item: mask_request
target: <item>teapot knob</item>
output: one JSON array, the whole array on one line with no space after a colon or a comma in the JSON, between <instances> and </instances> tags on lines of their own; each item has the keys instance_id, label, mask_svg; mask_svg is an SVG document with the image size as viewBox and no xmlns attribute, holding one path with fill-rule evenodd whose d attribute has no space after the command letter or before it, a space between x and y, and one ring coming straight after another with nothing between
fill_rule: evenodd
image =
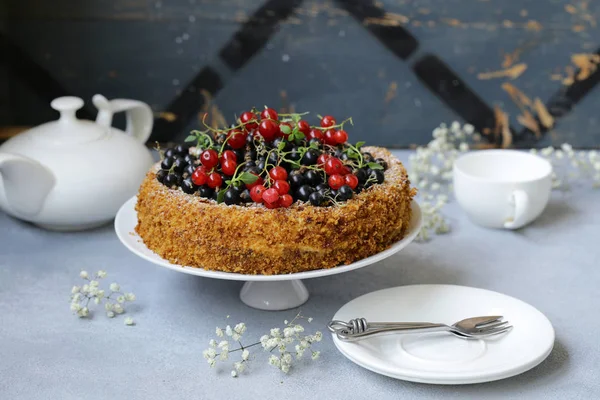
<instances>
[{"instance_id":1,"label":"teapot knob","mask_svg":"<svg viewBox=\"0 0 600 400\"><path fill-rule=\"evenodd\" d=\"M65 121L69 121L75 119L75 115L76 111L83 107L84 101L80 98L72 96L66 96L54 99L51 103L51 107L56 110L60 112L60 120Z\"/></svg>"}]
</instances>

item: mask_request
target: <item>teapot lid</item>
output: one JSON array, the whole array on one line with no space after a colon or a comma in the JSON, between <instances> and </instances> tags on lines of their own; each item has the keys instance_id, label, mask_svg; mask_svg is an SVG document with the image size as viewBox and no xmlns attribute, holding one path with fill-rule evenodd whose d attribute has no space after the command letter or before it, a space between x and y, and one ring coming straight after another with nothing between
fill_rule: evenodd
<instances>
[{"instance_id":1,"label":"teapot lid","mask_svg":"<svg viewBox=\"0 0 600 400\"><path fill-rule=\"evenodd\" d=\"M75 112L84 106L84 102L81 98L70 96L55 98L51 103L51 107L61 114L58 120L42 124L29 130L28 134L35 137L35 141L42 141L56 145L79 144L97 140L106 135L110 129L100 125L92 121L78 119Z\"/></svg>"}]
</instances>

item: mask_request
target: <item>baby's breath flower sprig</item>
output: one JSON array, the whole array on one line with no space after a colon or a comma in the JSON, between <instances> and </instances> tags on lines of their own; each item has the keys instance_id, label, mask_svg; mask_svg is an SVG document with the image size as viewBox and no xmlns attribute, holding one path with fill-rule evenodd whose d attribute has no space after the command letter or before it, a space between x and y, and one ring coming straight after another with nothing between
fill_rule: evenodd
<instances>
[{"instance_id":1,"label":"baby's breath flower sprig","mask_svg":"<svg viewBox=\"0 0 600 400\"><path fill-rule=\"evenodd\" d=\"M431 231L440 234L449 232L450 226L442 213L442 208L448 201L448 196L452 191L452 170L454 162L458 157L469 150L469 142L473 140L477 141L481 136L475 132L473 125L468 124L462 125L455 120L449 127L443 123L432 131L433 139L425 146L417 147L416 152L409 156L409 174L411 181L415 182L418 189L423 218L423 226L416 240L424 241L429 240Z\"/></svg>"},{"instance_id":2,"label":"baby's breath flower sprig","mask_svg":"<svg viewBox=\"0 0 600 400\"><path fill-rule=\"evenodd\" d=\"M540 150L534 149L530 149L531 153L536 154L549 161L553 166L552 184L554 189L564 190L568 190L570 186L578 181L583 181L590 180L592 188L600 188L600 153L594 150L576 152L570 144L564 143L559 148L547 147Z\"/></svg>"},{"instance_id":3,"label":"baby's breath flower sprig","mask_svg":"<svg viewBox=\"0 0 600 400\"><path fill-rule=\"evenodd\" d=\"M123 314L125 310L124 306L126 302L132 302L137 298L132 292L122 292L119 284L114 282L109 285L109 293L107 296L105 290L100 288L100 280L107 276L106 271L101 270L97 272L91 277L87 271L82 270L79 275L86 283L80 286L73 286L71 290L71 298L70 309L78 316L82 318L88 317L90 312L89 307L92 302L97 305L104 303L104 308L108 317L112 318L119 314ZM123 322L127 325L134 325L134 321L131 317L127 317Z\"/></svg>"},{"instance_id":4,"label":"baby's breath flower sprig","mask_svg":"<svg viewBox=\"0 0 600 400\"><path fill-rule=\"evenodd\" d=\"M285 320L283 329L277 328L270 329L268 333L262 336L259 341L248 345L243 345L241 339L246 330L246 325L240 322L232 328L229 324L224 328L217 327L215 333L218 339L210 339L208 348L203 351L203 356L211 367L215 367L217 362L228 360L231 353L240 352L239 361L234 361L231 377L237 377L246 370L247 364L251 359L250 348L260 345L265 352L273 353L276 349L278 354L269 354L268 364L276 367L285 373L289 372L294 359L298 360L302 358L305 353L309 352L312 360L319 359L320 351L313 351L311 345L322 340L322 333L318 330L312 335L304 335L305 328L297 322L304 319L308 322L312 322L312 318L306 318L299 313L290 321ZM231 349L232 344L238 347ZM228 338L230 336L232 343Z\"/></svg>"}]
</instances>

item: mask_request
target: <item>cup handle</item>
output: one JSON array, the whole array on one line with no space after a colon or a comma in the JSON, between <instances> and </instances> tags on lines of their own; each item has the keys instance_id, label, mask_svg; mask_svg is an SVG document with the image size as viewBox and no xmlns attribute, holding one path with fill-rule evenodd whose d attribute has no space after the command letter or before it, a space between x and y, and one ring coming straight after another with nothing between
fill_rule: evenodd
<instances>
[{"instance_id":1,"label":"cup handle","mask_svg":"<svg viewBox=\"0 0 600 400\"><path fill-rule=\"evenodd\" d=\"M514 204L514 215L512 219L508 220L504 223L504 227L508 229L514 229L522 227L526 224L526 217L528 213L527 211L529 208L529 197L525 191L521 190L516 190L512 192L511 200Z\"/></svg>"}]
</instances>

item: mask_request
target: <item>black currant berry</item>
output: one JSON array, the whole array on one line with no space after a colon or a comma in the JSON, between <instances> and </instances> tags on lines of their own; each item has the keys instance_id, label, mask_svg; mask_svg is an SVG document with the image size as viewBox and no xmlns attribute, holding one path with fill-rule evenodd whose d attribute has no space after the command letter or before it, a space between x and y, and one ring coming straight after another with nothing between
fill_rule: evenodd
<instances>
[{"instance_id":1,"label":"black currant berry","mask_svg":"<svg viewBox=\"0 0 600 400\"><path fill-rule=\"evenodd\" d=\"M356 169L358 170L354 171L354 175L358 178L359 183L363 183L367 180L368 176L366 170L361 168L362 169Z\"/></svg>"},{"instance_id":2,"label":"black currant berry","mask_svg":"<svg viewBox=\"0 0 600 400\"><path fill-rule=\"evenodd\" d=\"M256 163L252 160L249 160L245 162L244 167L243 166L244 171L248 171L250 168L255 167L256 167Z\"/></svg>"},{"instance_id":3,"label":"black currant berry","mask_svg":"<svg viewBox=\"0 0 600 400\"><path fill-rule=\"evenodd\" d=\"M174 157L173 156L177 154L173 148L168 148L163 152L164 158Z\"/></svg>"},{"instance_id":4,"label":"black currant berry","mask_svg":"<svg viewBox=\"0 0 600 400\"><path fill-rule=\"evenodd\" d=\"M172 156L168 157L166 157L162 160L161 164L161 168L165 170L170 170L175 160L176 159Z\"/></svg>"},{"instance_id":5,"label":"black currant berry","mask_svg":"<svg viewBox=\"0 0 600 400\"><path fill-rule=\"evenodd\" d=\"M225 204L230 205L239 204L240 202L240 192L233 188L228 188L225 192L223 200Z\"/></svg>"},{"instance_id":6,"label":"black currant berry","mask_svg":"<svg viewBox=\"0 0 600 400\"><path fill-rule=\"evenodd\" d=\"M376 183L380 184L384 182L384 173L380 170L372 170L370 174L370 178L371 180L375 179L376 181Z\"/></svg>"},{"instance_id":7,"label":"black currant berry","mask_svg":"<svg viewBox=\"0 0 600 400\"><path fill-rule=\"evenodd\" d=\"M296 192L296 197L300 200L304 201L308 201L309 199L310 194L314 192L314 189L307 185L302 185Z\"/></svg>"},{"instance_id":8,"label":"black currant berry","mask_svg":"<svg viewBox=\"0 0 600 400\"><path fill-rule=\"evenodd\" d=\"M277 165L279 160L279 157L277 153L275 152L271 152L268 157L268 160L269 164L273 165Z\"/></svg>"},{"instance_id":9,"label":"black currant berry","mask_svg":"<svg viewBox=\"0 0 600 400\"><path fill-rule=\"evenodd\" d=\"M246 143L252 145L254 141L254 138L252 134L248 134L250 135L247 135L246 139Z\"/></svg>"},{"instance_id":10,"label":"black currant berry","mask_svg":"<svg viewBox=\"0 0 600 400\"><path fill-rule=\"evenodd\" d=\"M181 184L181 187L184 192L188 194L191 194L195 192L197 188L195 184L192 182L191 178L187 178L183 180Z\"/></svg>"},{"instance_id":11,"label":"black currant berry","mask_svg":"<svg viewBox=\"0 0 600 400\"><path fill-rule=\"evenodd\" d=\"M177 145L176 147L175 145L174 152L177 154L184 156L188 154L188 147L184 145Z\"/></svg>"},{"instance_id":12,"label":"black currant berry","mask_svg":"<svg viewBox=\"0 0 600 400\"><path fill-rule=\"evenodd\" d=\"M338 197L343 201L348 200L352 198L354 193L350 186L346 185L342 185L338 190Z\"/></svg>"},{"instance_id":13,"label":"black currant berry","mask_svg":"<svg viewBox=\"0 0 600 400\"><path fill-rule=\"evenodd\" d=\"M317 185L316 185L315 189L316 191L327 190L329 189L329 186L325 183L321 183Z\"/></svg>"},{"instance_id":14,"label":"black currant berry","mask_svg":"<svg viewBox=\"0 0 600 400\"><path fill-rule=\"evenodd\" d=\"M256 164L259 171L263 171L264 170L266 166L266 162L265 159L259 159Z\"/></svg>"},{"instance_id":15,"label":"black currant berry","mask_svg":"<svg viewBox=\"0 0 600 400\"><path fill-rule=\"evenodd\" d=\"M184 160L189 164L194 164L197 160L198 159L194 156L190 154L186 154L184 157Z\"/></svg>"},{"instance_id":16,"label":"black currant berry","mask_svg":"<svg viewBox=\"0 0 600 400\"><path fill-rule=\"evenodd\" d=\"M197 167L196 166L192 164L188 164L185 168L183 172L183 174L188 176L188 177L192 175Z\"/></svg>"},{"instance_id":17,"label":"black currant berry","mask_svg":"<svg viewBox=\"0 0 600 400\"><path fill-rule=\"evenodd\" d=\"M300 153L297 147L293 146L291 150L287 157L289 159L293 161L298 161L300 158Z\"/></svg>"},{"instance_id":18,"label":"black currant berry","mask_svg":"<svg viewBox=\"0 0 600 400\"><path fill-rule=\"evenodd\" d=\"M236 159L238 162L242 162L239 160L244 160L245 155L245 151L242 149L235 149L233 150L236 155Z\"/></svg>"},{"instance_id":19,"label":"black currant berry","mask_svg":"<svg viewBox=\"0 0 600 400\"><path fill-rule=\"evenodd\" d=\"M156 177L159 182L163 183L165 179L168 174L168 171L160 169L156 174Z\"/></svg>"},{"instance_id":20,"label":"black currant berry","mask_svg":"<svg viewBox=\"0 0 600 400\"><path fill-rule=\"evenodd\" d=\"M301 164L309 166L311 165L315 165L319 156L319 152L317 150L313 149L309 149L304 155L301 160Z\"/></svg>"},{"instance_id":21,"label":"black currant berry","mask_svg":"<svg viewBox=\"0 0 600 400\"><path fill-rule=\"evenodd\" d=\"M172 164L173 171L182 174L185 168L188 164L184 159L184 158L180 156L176 156L174 159L173 166Z\"/></svg>"},{"instance_id":22,"label":"black currant berry","mask_svg":"<svg viewBox=\"0 0 600 400\"><path fill-rule=\"evenodd\" d=\"M250 191L248 189L244 189L240 194L240 198L241 202L246 203L250 203L253 201L250 195Z\"/></svg>"},{"instance_id":23,"label":"black currant berry","mask_svg":"<svg viewBox=\"0 0 600 400\"><path fill-rule=\"evenodd\" d=\"M350 159L350 158L347 153L343 153L340 157L340 158L342 161L346 161Z\"/></svg>"},{"instance_id":24,"label":"black currant berry","mask_svg":"<svg viewBox=\"0 0 600 400\"><path fill-rule=\"evenodd\" d=\"M179 185L181 177L177 174L173 173L169 173L165 178L164 180L164 184L169 187L175 186Z\"/></svg>"},{"instance_id":25,"label":"black currant berry","mask_svg":"<svg viewBox=\"0 0 600 400\"><path fill-rule=\"evenodd\" d=\"M373 161L375 162L382 166L384 170L387 170L388 168L388 164L385 160L381 158L378 158Z\"/></svg>"},{"instance_id":26,"label":"black currant berry","mask_svg":"<svg viewBox=\"0 0 600 400\"><path fill-rule=\"evenodd\" d=\"M293 171L289 173L288 178L289 183L291 187L295 189L301 187L305 182L304 177L301 172L297 170L293 170Z\"/></svg>"},{"instance_id":27,"label":"black currant berry","mask_svg":"<svg viewBox=\"0 0 600 400\"><path fill-rule=\"evenodd\" d=\"M312 170L308 170L304 175L304 180L306 184L313 186L315 186L323 182L322 175L317 172Z\"/></svg>"},{"instance_id":28,"label":"black currant berry","mask_svg":"<svg viewBox=\"0 0 600 400\"><path fill-rule=\"evenodd\" d=\"M363 153L363 158L364 162L369 163L369 162L373 162L374 158L371 153L368 152L364 152L366 153Z\"/></svg>"},{"instance_id":29,"label":"black currant berry","mask_svg":"<svg viewBox=\"0 0 600 400\"><path fill-rule=\"evenodd\" d=\"M324 199L324 197L321 193L317 191L318 192L314 192L309 195L309 199L310 203L314 206L320 206L322 203Z\"/></svg>"},{"instance_id":30,"label":"black currant berry","mask_svg":"<svg viewBox=\"0 0 600 400\"><path fill-rule=\"evenodd\" d=\"M257 176L259 176L261 174L262 170L255 166L251 166L244 171L250 173L251 173Z\"/></svg>"},{"instance_id":31,"label":"black currant berry","mask_svg":"<svg viewBox=\"0 0 600 400\"><path fill-rule=\"evenodd\" d=\"M198 192L201 197L208 198L212 198L214 191L214 190L209 187L205 185L198 187Z\"/></svg>"}]
</instances>

